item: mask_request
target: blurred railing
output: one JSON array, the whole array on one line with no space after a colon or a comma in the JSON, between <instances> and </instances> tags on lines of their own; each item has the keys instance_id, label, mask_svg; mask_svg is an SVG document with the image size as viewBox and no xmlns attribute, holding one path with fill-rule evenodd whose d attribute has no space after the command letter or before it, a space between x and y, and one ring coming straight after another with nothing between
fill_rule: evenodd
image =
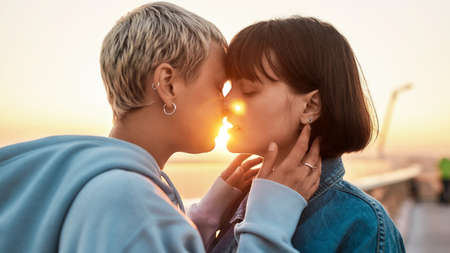
<instances>
[{"instance_id":1,"label":"blurred railing","mask_svg":"<svg viewBox=\"0 0 450 253\"><path fill-rule=\"evenodd\" d=\"M419 165L413 163L413 165L403 168L368 176L363 177L351 180L350 182L373 196L385 205L388 212L396 214L399 202L399 198L407 197L410 193L411 182L415 177L419 175L422 169ZM198 202L201 198L190 198L188 199L184 199L183 201L187 209L191 204ZM388 192L396 191L392 195L388 196ZM392 199L396 199L396 201L389 201Z\"/></svg>"},{"instance_id":2,"label":"blurred railing","mask_svg":"<svg viewBox=\"0 0 450 253\"><path fill-rule=\"evenodd\" d=\"M352 180L351 183L352 183L360 188L365 191L370 191L380 187L383 187L391 185L409 181L419 175L422 169L418 164L414 164L405 168L397 169L387 172L382 173L375 175L367 176L360 178Z\"/></svg>"},{"instance_id":3,"label":"blurred railing","mask_svg":"<svg viewBox=\"0 0 450 253\"><path fill-rule=\"evenodd\" d=\"M396 169L386 172L380 173L375 175L362 177L357 179L351 180L352 183L362 189L370 195L381 202L395 223L395 224L405 240L410 229L410 215L414 205L414 201L417 197L417 186L414 179L423 171L422 166L414 164L407 167Z\"/></svg>"}]
</instances>

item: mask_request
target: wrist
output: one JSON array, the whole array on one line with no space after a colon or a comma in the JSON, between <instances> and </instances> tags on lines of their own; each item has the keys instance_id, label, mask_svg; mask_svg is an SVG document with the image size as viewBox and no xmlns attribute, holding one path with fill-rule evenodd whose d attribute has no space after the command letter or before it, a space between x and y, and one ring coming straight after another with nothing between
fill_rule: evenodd
<instances>
[{"instance_id":1,"label":"wrist","mask_svg":"<svg viewBox=\"0 0 450 253\"><path fill-rule=\"evenodd\" d=\"M298 193L288 187L270 180L258 178L254 180L248 199L246 213L244 222L240 225L240 229L245 232L246 228L244 227L266 231L263 233L278 234L279 237L288 240L291 238L295 231L302 212L307 205L307 201Z\"/></svg>"}]
</instances>

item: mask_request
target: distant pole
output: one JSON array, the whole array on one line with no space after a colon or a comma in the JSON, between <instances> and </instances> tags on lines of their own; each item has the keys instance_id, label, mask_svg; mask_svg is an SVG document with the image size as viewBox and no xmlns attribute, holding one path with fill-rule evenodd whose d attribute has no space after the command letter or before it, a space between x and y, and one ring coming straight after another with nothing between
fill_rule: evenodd
<instances>
[{"instance_id":1,"label":"distant pole","mask_svg":"<svg viewBox=\"0 0 450 253\"><path fill-rule=\"evenodd\" d=\"M385 157L384 156L384 148L387 135L389 127L390 127L391 120L394 106L396 102L398 94L400 93L411 89L413 85L412 83L407 83L391 92L391 95L383 122L383 123L379 138L378 151L378 156L381 158Z\"/></svg>"}]
</instances>

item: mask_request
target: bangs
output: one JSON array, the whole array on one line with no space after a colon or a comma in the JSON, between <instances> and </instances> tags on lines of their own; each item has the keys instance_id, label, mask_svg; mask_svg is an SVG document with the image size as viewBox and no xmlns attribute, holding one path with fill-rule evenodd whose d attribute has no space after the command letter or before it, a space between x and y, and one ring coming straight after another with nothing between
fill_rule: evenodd
<instances>
[{"instance_id":1,"label":"bangs","mask_svg":"<svg viewBox=\"0 0 450 253\"><path fill-rule=\"evenodd\" d=\"M270 26L270 21L267 21L246 28L238 33L232 40L228 48L227 63L227 74L229 78L234 80L245 79L252 81L257 81L261 83L261 79L262 75L272 81L278 81L282 76L276 57L273 50L274 43L271 39L273 36L273 32Z\"/></svg>"}]
</instances>

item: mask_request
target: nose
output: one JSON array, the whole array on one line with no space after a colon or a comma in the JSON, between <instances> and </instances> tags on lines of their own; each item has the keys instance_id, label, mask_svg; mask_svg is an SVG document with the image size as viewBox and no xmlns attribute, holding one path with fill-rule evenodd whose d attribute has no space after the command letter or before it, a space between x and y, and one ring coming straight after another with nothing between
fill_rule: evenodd
<instances>
[{"instance_id":1,"label":"nose","mask_svg":"<svg viewBox=\"0 0 450 253\"><path fill-rule=\"evenodd\" d=\"M226 103L225 102L223 109L223 116L226 117L230 116L231 115L231 111L229 105Z\"/></svg>"},{"instance_id":2,"label":"nose","mask_svg":"<svg viewBox=\"0 0 450 253\"><path fill-rule=\"evenodd\" d=\"M224 112L225 116L230 116L228 115L237 114L235 115L241 114L243 107L244 109L243 102L239 99L237 98L232 96L231 91L224 99Z\"/></svg>"},{"instance_id":3,"label":"nose","mask_svg":"<svg viewBox=\"0 0 450 253\"><path fill-rule=\"evenodd\" d=\"M230 114L231 110L230 111L232 102L233 97L232 99L231 95L231 92L229 92L224 98L224 108L223 106L224 110L224 115L227 116Z\"/></svg>"}]
</instances>

